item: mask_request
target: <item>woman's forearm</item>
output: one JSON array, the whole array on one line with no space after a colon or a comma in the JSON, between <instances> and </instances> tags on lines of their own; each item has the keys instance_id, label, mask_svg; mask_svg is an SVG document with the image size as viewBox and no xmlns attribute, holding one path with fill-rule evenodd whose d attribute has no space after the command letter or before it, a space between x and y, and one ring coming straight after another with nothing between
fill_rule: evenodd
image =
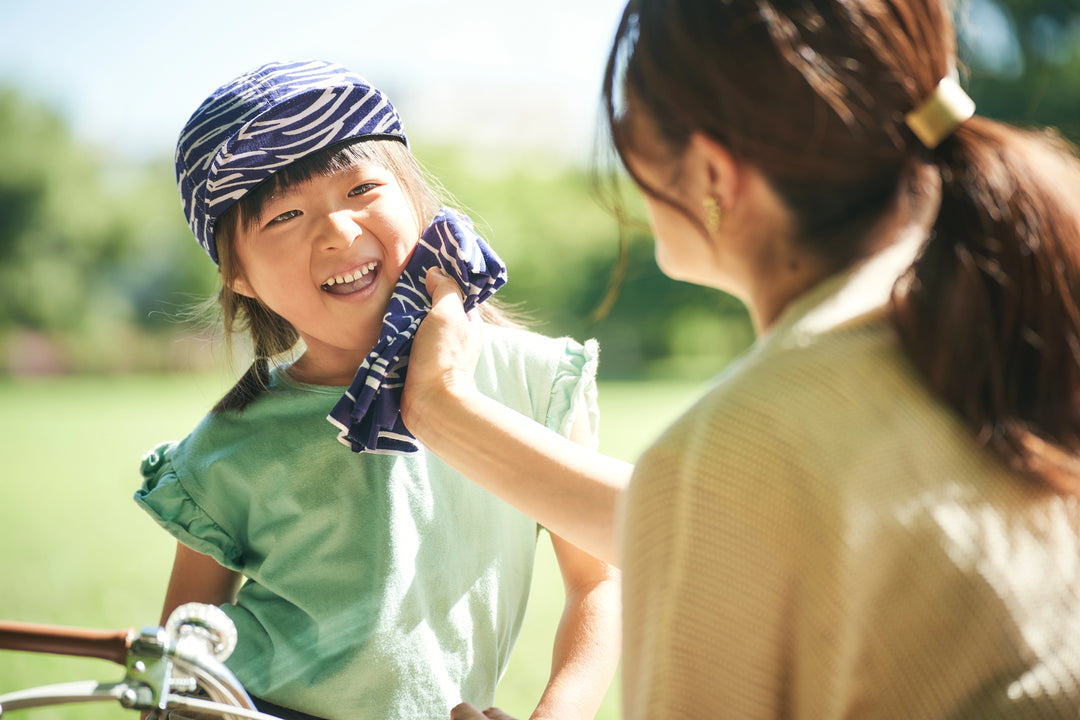
<instances>
[{"instance_id":1,"label":"woman's forearm","mask_svg":"<svg viewBox=\"0 0 1080 720\"><path fill-rule=\"evenodd\" d=\"M479 392L473 378L482 343L483 323L466 316L456 282L443 273L431 270L425 283L433 305L414 338L401 405L402 416L407 427L429 450L477 484L503 499L558 535L601 560L617 565L619 531L617 525L623 492L629 481L632 465L597 453L590 437L588 424L575 417L570 440Z\"/></svg>"},{"instance_id":2,"label":"woman's forearm","mask_svg":"<svg viewBox=\"0 0 1080 720\"><path fill-rule=\"evenodd\" d=\"M573 442L472 388L449 388L413 396L406 422L409 428L430 451L477 484L534 518L537 522L597 558L612 564L618 564L618 516L623 492L628 483L633 466Z\"/></svg>"}]
</instances>

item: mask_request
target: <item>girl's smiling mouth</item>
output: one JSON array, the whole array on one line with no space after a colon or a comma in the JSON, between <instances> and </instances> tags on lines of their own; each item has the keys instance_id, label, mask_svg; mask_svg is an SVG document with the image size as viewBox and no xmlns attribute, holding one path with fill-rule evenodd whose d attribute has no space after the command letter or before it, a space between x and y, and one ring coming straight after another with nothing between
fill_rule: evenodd
<instances>
[{"instance_id":1,"label":"girl's smiling mouth","mask_svg":"<svg viewBox=\"0 0 1080 720\"><path fill-rule=\"evenodd\" d=\"M376 261L371 261L354 270L339 275L335 275L329 278L322 284L321 289L326 292L337 295L347 295L362 290L374 282L380 264Z\"/></svg>"}]
</instances>

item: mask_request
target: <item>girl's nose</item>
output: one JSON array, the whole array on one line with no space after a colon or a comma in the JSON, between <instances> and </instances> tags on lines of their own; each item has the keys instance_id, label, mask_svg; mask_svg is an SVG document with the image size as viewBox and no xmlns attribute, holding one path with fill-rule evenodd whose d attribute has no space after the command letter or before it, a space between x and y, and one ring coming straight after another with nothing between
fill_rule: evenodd
<instances>
[{"instance_id":1,"label":"girl's nose","mask_svg":"<svg viewBox=\"0 0 1080 720\"><path fill-rule=\"evenodd\" d=\"M327 250L336 249L348 249L363 233L362 226L354 219L351 213L342 211L328 213L319 224L316 240L322 248Z\"/></svg>"}]
</instances>

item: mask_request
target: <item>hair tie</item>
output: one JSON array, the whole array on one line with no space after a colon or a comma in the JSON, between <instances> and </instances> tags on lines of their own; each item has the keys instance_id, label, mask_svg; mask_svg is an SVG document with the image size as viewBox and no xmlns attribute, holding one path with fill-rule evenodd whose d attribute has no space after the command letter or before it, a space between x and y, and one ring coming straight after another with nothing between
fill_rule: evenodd
<instances>
[{"instance_id":1,"label":"hair tie","mask_svg":"<svg viewBox=\"0 0 1080 720\"><path fill-rule=\"evenodd\" d=\"M946 76L938 84L927 100L918 107L905 115L905 122L922 143L929 149L934 149L975 113L975 104L955 80Z\"/></svg>"}]
</instances>

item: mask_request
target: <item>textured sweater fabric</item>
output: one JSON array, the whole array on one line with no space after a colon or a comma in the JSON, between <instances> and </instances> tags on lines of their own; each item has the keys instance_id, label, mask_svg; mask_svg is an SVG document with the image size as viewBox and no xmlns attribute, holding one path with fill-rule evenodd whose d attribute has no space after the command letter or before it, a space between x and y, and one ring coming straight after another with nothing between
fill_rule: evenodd
<instances>
[{"instance_id":1,"label":"textured sweater fabric","mask_svg":"<svg viewBox=\"0 0 1080 720\"><path fill-rule=\"evenodd\" d=\"M627 718L1080 718L1080 502L1008 472L945 405L932 397L907 359L883 310L890 286L915 253L910 245L897 247L856 270L828 279L795 302L772 329L643 455L635 470L625 512L623 701Z\"/></svg>"}]
</instances>

